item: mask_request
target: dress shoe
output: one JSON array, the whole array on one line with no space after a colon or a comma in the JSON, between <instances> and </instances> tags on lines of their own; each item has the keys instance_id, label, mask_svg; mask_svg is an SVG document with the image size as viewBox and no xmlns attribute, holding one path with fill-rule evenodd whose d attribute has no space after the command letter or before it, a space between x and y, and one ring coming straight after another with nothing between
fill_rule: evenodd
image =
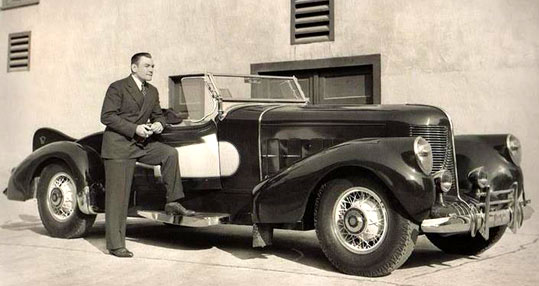
<instances>
[{"instance_id":1,"label":"dress shoe","mask_svg":"<svg viewBox=\"0 0 539 286\"><path fill-rule=\"evenodd\" d=\"M128 258L133 257L133 253L128 250L129 249L123 248L119 248L115 249L109 250L109 253L117 257Z\"/></svg>"},{"instance_id":2,"label":"dress shoe","mask_svg":"<svg viewBox=\"0 0 539 286\"><path fill-rule=\"evenodd\" d=\"M184 207L178 202L170 202L165 205L165 212L170 215L176 215L189 216L193 216L195 215L195 211L189 210Z\"/></svg>"}]
</instances>

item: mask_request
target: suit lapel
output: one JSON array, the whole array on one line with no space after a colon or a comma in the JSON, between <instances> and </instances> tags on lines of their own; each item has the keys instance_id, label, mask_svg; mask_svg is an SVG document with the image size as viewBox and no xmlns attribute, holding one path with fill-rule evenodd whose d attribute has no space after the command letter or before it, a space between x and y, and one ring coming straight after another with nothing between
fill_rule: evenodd
<instances>
[{"instance_id":1,"label":"suit lapel","mask_svg":"<svg viewBox=\"0 0 539 286\"><path fill-rule=\"evenodd\" d=\"M135 101L137 103L138 107L142 109L143 104L144 100L144 97L141 92L138 88L132 76L129 76L127 80L127 89L129 93Z\"/></svg>"}]
</instances>

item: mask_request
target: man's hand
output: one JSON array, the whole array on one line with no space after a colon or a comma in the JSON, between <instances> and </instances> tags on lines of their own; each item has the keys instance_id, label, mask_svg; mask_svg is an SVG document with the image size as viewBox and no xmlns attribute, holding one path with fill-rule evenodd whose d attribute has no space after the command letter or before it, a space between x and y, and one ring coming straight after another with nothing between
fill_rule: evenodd
<instances>
[{"instance_id":1,"label":"man's hand","mask_svg":"<svg viewBox=\"0 0 539 286\"><path fill-rule=\"evenodd\" d=\"M145 125L138 125L136 128L136 134L141 137L144 138L146 138L152 135L153 133L152 129L150 126L143 124Z\"/></svg>"},{"instance_id":2,"label":"man's hand","mask_svg":"<svg viewBox=\"0 0 539 286\"><path fill-rule=\"evenodd\" d=\"M151 130L153 133L158 134L162 133L163 129L164 129L161 123L157 121L158 122L154 122L151 126Z\"/></svg>"}]
</instances>

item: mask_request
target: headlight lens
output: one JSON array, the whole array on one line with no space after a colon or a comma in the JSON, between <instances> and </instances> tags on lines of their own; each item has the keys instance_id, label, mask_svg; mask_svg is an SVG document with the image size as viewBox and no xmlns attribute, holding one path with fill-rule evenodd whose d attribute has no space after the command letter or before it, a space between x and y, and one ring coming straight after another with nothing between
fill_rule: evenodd
<instances>
[{"instance_id":1,"label":"headlight lens","mask_svg":"<svg viewBox=\"0 0 539 286\"><path fill-rule=\"evenodd\" d=\"M512 135L508 135L507 138L506 142L508 151L511 158L514 164L519 165L520 165L522 156L522 150L520 142L516 137Z\"/></svg>"},{"instance_id":2,"label":"headlight lens","mask_svg":"<svg viewBox=\"0 0 539 286\"><path fill-rule=\"evenodd\" d=\"M421 170L427 175L428 175L432 172L433 162L432 150L430 144L426 140L421 137L417 137L414 142L414 151L417 162Z\"/></svg>"},{"instance_id":3,"label":"headlight lens","mask_svg":"<svg viewBox=\"0 0 539 286\"><path fill-rule=\"evenodd\" d=\"M441 170L437 172L436 172L434 176L436 182L440 188L442 192L446 193L447 192L451 189L452 185L452 175L450 171L446 170Z\"/></svg>"},{"instance_id":4,"label":"headlight lens","mask_svg":"<svg viewBox=\"0 0 539 286\"><path fill-rule=\"evenodd\" d=\"M469 172L468 177L469 181L478 186L481 188L487 188L489 184L488 175L483 169L483 167L479 167Z\"/></svg>"}]
</instances>

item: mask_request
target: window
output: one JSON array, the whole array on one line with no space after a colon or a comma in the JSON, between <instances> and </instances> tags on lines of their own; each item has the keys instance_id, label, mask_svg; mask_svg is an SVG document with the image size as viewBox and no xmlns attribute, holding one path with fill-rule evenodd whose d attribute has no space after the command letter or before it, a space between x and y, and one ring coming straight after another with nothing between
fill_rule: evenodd
<instances>
[{"instance_id":1,"label":"window","mask_svg":"<svg viewBox=\"0 0 539 286\"><path fill-rule=\"evenodd\" d=\"M169 97L169 106L179 117L184 119L184 121L199 122L205 119L208 115L213 113L217 107L215 102L206 87L205 80L202 75L187 75L183 76L171 76L170 80L171 87Z\"/></svg>"},{"instance_id":2,"label":"window","mask_svg":"<svg viewBox=\"0 0 539 286\"><path fill-rule=\"evenodd\" d=\"M264 63L251 64L251 74L265 75L296 76L301 87L306 97L310 99L310 103L317 105L344 104L350 105L365 104L377 104L381 103L381 73L380 69L381 63L380 55L365 55L359 56L295 61Z\"/></svg>"},{"instance_id":3,"label":"window","mask_svg":"<svg viewBox=\"0 0 539 286\"><path fill-rule=\"evenodd\" d=\"M291 44L301 44L325 41L334 41L334 0L291 0L291 7L292 11L291 16Z\"/></svg>"},{"instance_id":4,"label":"window","mask_svg":"<svg viewBox=\"0 0 539 286\"><path fill-rule=\"evenodd\" d=\"M39 2L39 0L2 0L2 6L1 8L2 10L14 8L31 5L40 3Z\"/></svg>"},{"instance_id":5,"label":"window","mask_svg":"<svg viewBox=\"0 0 539 286\"><path fill-rule=\"evenodd\" d=\"M30 68L30 46L31 32L23 32L21 33L14 33L9 35L8 48L8 72L19 71L28 71Z\"/></svg>"}]
</instances>

